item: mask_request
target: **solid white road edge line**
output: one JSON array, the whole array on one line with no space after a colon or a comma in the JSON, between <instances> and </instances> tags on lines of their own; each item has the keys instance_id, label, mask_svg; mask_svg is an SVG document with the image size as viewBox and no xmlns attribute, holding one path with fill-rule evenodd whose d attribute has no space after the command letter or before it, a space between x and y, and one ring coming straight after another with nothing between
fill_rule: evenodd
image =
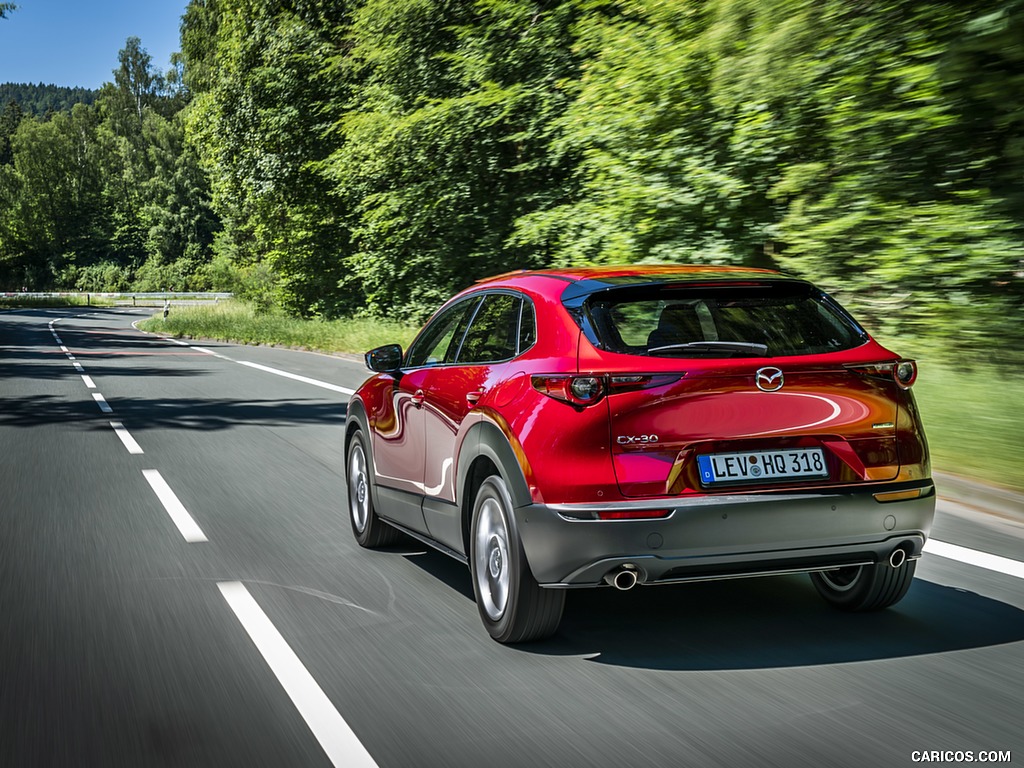
<instances>
[{"instance_id":1,"label":"solid white road edge line","mask_svg":"<svg viewBox=\"0 0 1024 768\"><path fill-rule=\"evenodd\" d=\"M97 388L90 376L82 374L82 378L87 388L93 389Z\"/></svg>"},{"instance_id":2,"label":"solid white road edge line","mask_svg":"<svg viewBox=\"0 0 1024 768\"><path fill-rule=\"evenodd\" d=\"M139 455L144 453L142 448L135 440L121 422L109 422L111 426L130 454Z\"/></svg>"},{"instance_id":3,"label":"solid white road edge line","mask_svg":"<svg viewBox=\"0 0 1024 768\"><path fill-rule=\"evenodd\" d=\"M188 347L193 350L226 360L230 360L230 359L212 350L205 348L194 346Z\"/></svg>"},{"instance_id":4,"label":"solid white road edge line","mask_svg":"<svg viewBox=\"0 0 1024 768\"><path fill-rule=\"evenodd\" d=\"M142 473L165 508L170 517L184 537L186 541L194 543L208 541L206 536L178 499L169 486L157 470L143 470Z\"/></svg>"},{"instance_id":5,"label":"solid white road edge line","mask_svg":"<svg viewBox=\"0 0 1024 768\"><path fill-rule=\"evenodd\" d=\"M237 361L239 364L291 379L299 381L333 391L348 395L354 394L354 390L314 379L273 368L255 363L244 361Z\"/></svg>"},{"instance_id":6,"label":"solid white road edge line","mask_svg":"<svg viewBox=\"0 0 1024 768\"><path fill-rule=\"evenodd\" d=\"M98 393L93 393L93 398L97 403L101 411L105 413L113 413L112 409L105 399L102 394Z\"/></svg>"},{"instance_id":7,"label":"solid white road edge line","mask_svg":"<svg viewBox=\"0 0 1024 768\"><path fill-rule=\"evenodd\" d=\"M998 572L1018 578L1024 578L1024 562L963 547L945 542L929 539L924 546L924 552L971 565Z\"/></svg>"},{"instance_id":8,"label":"solid white road edge line","mask_svg":"<svg viewBox=\"0 0 1024 768\"><path fill-rule=\"evenodd\" d=\"M218 582L220 591L318 741L334 766L349 768L378 768L376 763L315 680L241 582Z\"/></svg>"}]
</instances>

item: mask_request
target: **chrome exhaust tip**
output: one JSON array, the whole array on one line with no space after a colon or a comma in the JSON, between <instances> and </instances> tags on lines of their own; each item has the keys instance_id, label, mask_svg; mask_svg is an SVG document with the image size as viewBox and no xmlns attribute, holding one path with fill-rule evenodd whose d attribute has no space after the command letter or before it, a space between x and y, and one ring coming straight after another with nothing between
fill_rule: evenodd
<instances>
[{"instance_id":1,"label":"chrome exhaust tip","mask_svg":"<svg viewBox=\"0 0 1024 768\"><path fill-rule=\"evenodd\" d=\"M638 582L638 575L635 569L628 566L624 566L621 568L610 572L604 576L604 581L610 585L621 591L626 591L633 588Z\"/></svg>"},{"instance_id":2,"label":"chrome exhaust tip","mask_svg":"<svg viewBox=\"0 0 1024 768\"><path fill-rule=\"evenodd\" d=\"M907 558L906 550L902 547L897 547L891 553L888 561L890 566L895 569L901 567L906 562Z\"/></svg>"}]
</instances>

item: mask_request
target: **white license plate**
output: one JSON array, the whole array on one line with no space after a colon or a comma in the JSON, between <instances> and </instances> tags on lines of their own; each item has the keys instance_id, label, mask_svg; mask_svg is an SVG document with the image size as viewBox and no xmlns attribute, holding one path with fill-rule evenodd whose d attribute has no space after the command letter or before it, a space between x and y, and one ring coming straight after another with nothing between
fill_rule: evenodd
<instances>
[{"instance_id":1,"label":"white license plate","mask_svg":"<svg viewBox=\"0 0 1024 768\"><path fill-rule=\"evenodd\" d=\"M807 448L781 451L768 451L704 454L697 457L701 483L706 486L719 483L760 482L783 479L800 478L819 478L829 476L822 448Z\"/></svg>"}]
</instances>

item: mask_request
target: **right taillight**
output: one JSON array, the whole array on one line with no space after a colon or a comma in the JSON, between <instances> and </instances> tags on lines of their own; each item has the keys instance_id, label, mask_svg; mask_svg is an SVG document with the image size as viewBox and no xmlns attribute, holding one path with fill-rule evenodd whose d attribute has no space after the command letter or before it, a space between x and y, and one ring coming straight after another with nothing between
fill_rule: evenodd
<instances>
[{"instance_id":1,"label":"right taillight","mask_svg":"<svg viewBox=\"0 0 1024 768\"><path fill-rule=\"evenodd\" d=\"M893 380L899 386L904 389L908 389L912 387L917 377L917 366L914 360L901 359L897 361L856 365L849 366L848 369L860 375L876 378Z\"/></svg>"},{"instance_id":2,"label":"right taillight","mask_svg":"<svg viewBox=\"0 0 1024 768\"><path fill-rule=\"evenodd\" d=\"M911 360L899 360L894 367L894 377L899 385L904 389L908 389L915 383L917 376L917 366L915 361Z\"/></svg>"}]
</instances>

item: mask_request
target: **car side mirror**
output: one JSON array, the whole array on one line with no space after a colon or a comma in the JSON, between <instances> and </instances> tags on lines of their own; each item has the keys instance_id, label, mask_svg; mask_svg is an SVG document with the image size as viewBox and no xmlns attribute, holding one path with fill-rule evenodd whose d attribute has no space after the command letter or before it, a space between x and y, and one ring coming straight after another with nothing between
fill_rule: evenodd
<instances>
[{"instance_id":1,"label":"car side mirror","mask_svg":"<svg viewBox=\"0 0 1024 768\"><path fill-rule=\"evenodd\" d=\"M391 373L400 369L402 364L403 351L400 345L396 344L391 344L375 348L365 354L365 362L367 367L374 372L385 373Z\"/></svg>"}]
</instances>

